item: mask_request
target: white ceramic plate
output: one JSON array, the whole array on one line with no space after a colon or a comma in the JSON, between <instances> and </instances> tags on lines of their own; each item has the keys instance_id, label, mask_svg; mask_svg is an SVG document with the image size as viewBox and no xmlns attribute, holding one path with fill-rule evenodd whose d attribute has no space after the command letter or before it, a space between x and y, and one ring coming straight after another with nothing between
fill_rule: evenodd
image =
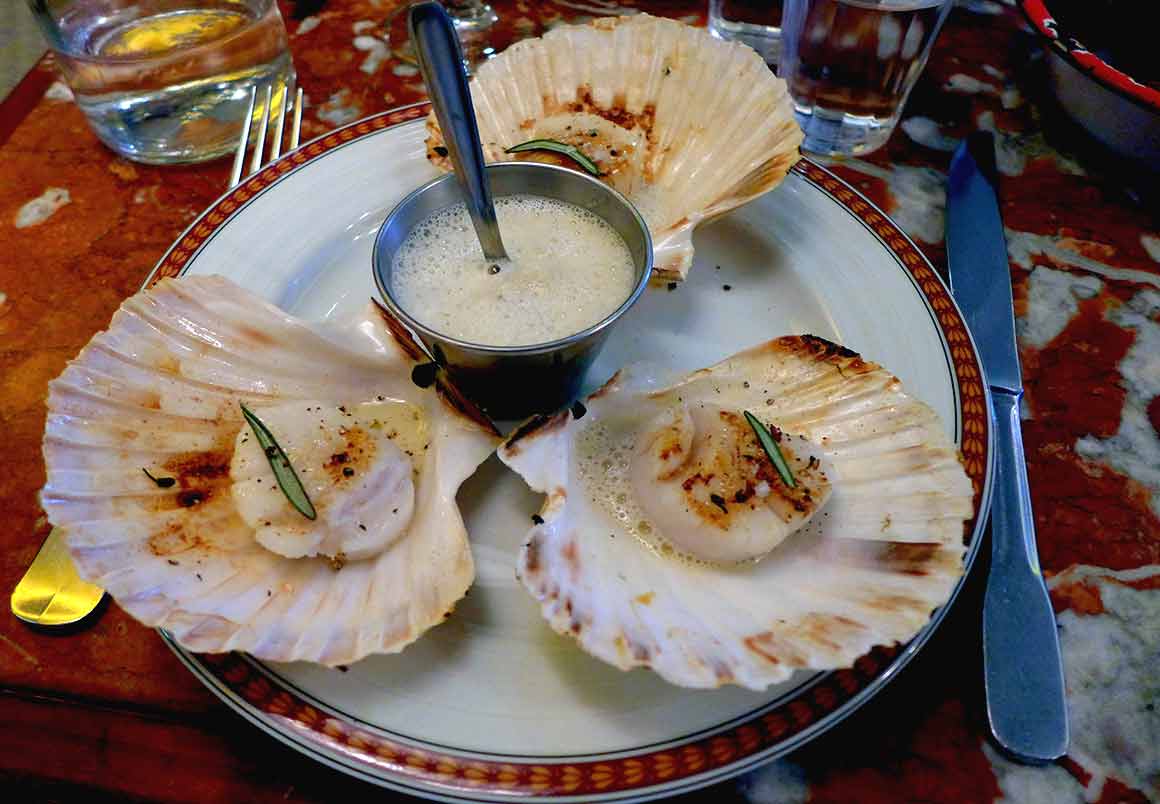
<instances>
[{"instance_id":1,"label":"white ceramic plate","mask_svg":"<svg viewBox=\"0 0 1160 804\"><path fill-rule=\"evenodd\" d=\"M541 500L493 457L465 485L459 494L477 562L477 583L449 620L399 655L373 657L344 670L301 664L269 664L241 656L195 656L173 646L185 663L220 696L257 725L312 757L364 779L423 796L452 800L507 800L514 798L634 800L672 794L723 779L796 747L837 722L878 690L930 635L942 613L908 646L877 649L846 672L800 675L761 694L739 689L695 691L672 687L647 671L620 672L588 656L543 624L536 606L514 577L514 560ZM961 448L978 494L967 565L977 552L991 464L984 384L971 340L944 286L910 241L879 211L821 167L803 161L777 190L696 232L697 259L688 281L674 290L653 288L617 327L588 378L595 387L626 362L645 360L685 371L712 364L741 349L786 333L812 333L844 344L895 372L911 392L934 407ZM425 159L420 105L361 121L317 140L246 181L200 217L159 264L156 275L220 273L306 319L328 319L355 313L374 293L370 254L377 229L397 200L437 174Z\"/></svg>"}]
</instances>

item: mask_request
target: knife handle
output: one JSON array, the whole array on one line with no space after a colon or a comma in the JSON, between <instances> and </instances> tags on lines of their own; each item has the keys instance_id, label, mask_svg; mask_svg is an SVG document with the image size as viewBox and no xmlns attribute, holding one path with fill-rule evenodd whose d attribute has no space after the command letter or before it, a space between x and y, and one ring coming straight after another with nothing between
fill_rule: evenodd
<instances>
[{"instance_id":1,"label":"knife handle","mask_svg":"<svg viewBox=\"0 0 1160 804\"><path fill-rule=\"evenodd\" d=\"M1020 394L992 390L996 437L996 472L991 514L992 562L985 595L983 618L983 655L988 718L993 736L1001 748L1023 763L1042 764L1065 755L1069 739L1063 671L1055 617L1039 566L1019 416Z\"/></svg>"}]
</instances>

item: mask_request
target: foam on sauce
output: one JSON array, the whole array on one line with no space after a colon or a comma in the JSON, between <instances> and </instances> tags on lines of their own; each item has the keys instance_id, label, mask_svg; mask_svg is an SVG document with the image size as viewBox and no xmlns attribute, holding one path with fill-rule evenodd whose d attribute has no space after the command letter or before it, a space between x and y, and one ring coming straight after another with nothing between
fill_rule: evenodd
<instances>
[{"instance_id":1,"label":"foam on sauce","mask_svg":"<svg viewBox=\"0 0 1160 804\"><path fill-rule=\"evenodd\" d=\"M606 221L577 205L527 194L496 198L495 207L505 246L512 260L493 273L483 255L464 204L458 204L435 213L414 228L393 259L391 287L397 302L420 322L445 335L483 345L512 346L542 343L566 337L597 323L615 311L630 295L637 281L633 258L624 240Z\"/></svg>"},{"instance_id":2,"label":"foam on sauce","mask_svg":"<svg viewBox=\"0 0 1160 804\"><path fill-rule=\"evenodd\" d=\"M634 418L604 417L594 420L578 434L575 444L575 466L584 491L592 505L602 511L656 556L694 566L734 566L716 564L691 555L676 547L649 518L635 498L629 476L629 470L635 443Z\"/></svg>"}]
</instances>

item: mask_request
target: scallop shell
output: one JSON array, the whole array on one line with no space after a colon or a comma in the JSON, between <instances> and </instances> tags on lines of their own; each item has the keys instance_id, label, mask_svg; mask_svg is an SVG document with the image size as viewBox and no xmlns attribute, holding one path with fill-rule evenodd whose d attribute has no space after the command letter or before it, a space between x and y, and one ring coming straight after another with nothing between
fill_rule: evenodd
<instances>
[{"instance_id":1,"label":"scallop shell","mask_svg":"<svg viewBox=\"0 0 1160 804\"><path fill-rule=\"evenodd\" d=\"M585 651L621 669L648 667L676 685L701 688L732 684L759 690L789 677L794 671L845 668L874 646L908 641L928 622L932 610L946 602L963 570L964 522L972 516L972 486L935 412L903 391L900 382L884 369L820 338L791 335L745 351L661 390L622 371L580 408L527 422L499 449L500 458L548 498L519 555L517 573L556 632L573 635ZM634 501L625 497L626 454L641 426L676 400L753 411L819 446L835 476L832 497L812 521L756 563L721 565L684 559L640 522Z\"/></svg>"},{"instance_id":2,"label":"scallop shell","mask_svg":"<svg viewBox=\"0 0 1160 804\"><path fill-rule=\"evenodd\" d=\"M470 86L486 160L493 162L527 157L576 167L570 160L545 152L528 152L512 157L504 148L541 137L576 145L600 167L604 180L625 194L639 208L653 234L655 278L667 281L684 279L693 261L692 232L701 222L727 212L774 188L798 159L802 138L785 85L750 47L713 38L707 31L671 20L642 15L598 18L588 25L559 26L540 38L522 40L480 66ZM428 118L428 157L443 169L451 169L433 113Z\"/></svg>"},{"instance_id":3,"label":"scallop shell","mask_svg":"<svg viewBox=\"0 0 1160 804\"><path fill-rule=\"evenodd\" d=\"M301 322L219 276L166 280L124 302L105 332L98 333L50 386L44 444L47 481L40 497L51 524L65 529L70 553L82 578L105 587L121 607L145 625L167 629L186 649L205 652L246 651L262 659L346 664L372 653L397 652L447 616L475 578L466 532L454 500L457 489L500 441L488 421L446 389L418 389L409 377L420 353L413 342L397 339L373 307L353 328L333 328ZM242 422L239 401L252 407L273 401L314 400L347 405L381 397L415 405L427 422L430 447L415 463L414 514L405 535L376 557L335 566L325 558L285 558L260 547L236 509L230 487L229 458ZM177 482L160 488L141 469L152 465Z\"/></svg>"}]
</instances>

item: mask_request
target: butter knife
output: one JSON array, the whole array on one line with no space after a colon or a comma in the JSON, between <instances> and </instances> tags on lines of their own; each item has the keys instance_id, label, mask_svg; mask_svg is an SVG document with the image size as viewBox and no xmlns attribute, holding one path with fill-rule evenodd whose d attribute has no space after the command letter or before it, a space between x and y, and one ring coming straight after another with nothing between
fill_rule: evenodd
<instances>
[{"instance_id":1,"label":"butter knife","mask_svg":"<svg viewBox=\"0 0 1160 804\"><path fill-rule=\"evenodd\" d=\"M995 742L1016 760L1031 764L1046 763L1065 755L1069 740L1063 671L1055 617L1039 565L1020 425L1020 404L1023 388L1016 343L1010 271L998 200L993 136L988 132L975 132L962 143L952 159L948 183L946 237L951 289L978 347L991 397L991 416L995 434L996 466L991 514L991 567L985 594L983 616L983 660L988 720Z\"/></svg>"}]
</instances>

